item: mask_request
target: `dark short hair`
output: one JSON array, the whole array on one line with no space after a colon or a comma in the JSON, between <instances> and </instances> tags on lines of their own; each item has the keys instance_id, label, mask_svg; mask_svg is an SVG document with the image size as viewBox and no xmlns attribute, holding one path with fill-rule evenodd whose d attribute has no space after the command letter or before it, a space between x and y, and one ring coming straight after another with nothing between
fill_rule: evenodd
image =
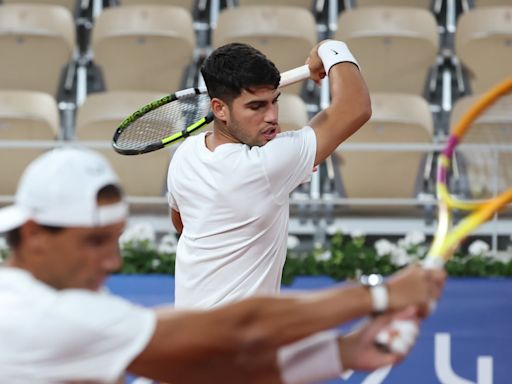
<instances>
[{"instance_id":1,"label":"dark short hair","mask_svg":"<svg viewBox=\"0 0 512 384\"><path fill-rule=\"evenodd\" d=\"M254 87L263 86L268 86L274 88L278 87L280 79L280 74L274 63L269 60L264 54L250 45L238 43L231 43L220 47L213 51L203 64L201 68L201 72L211 98L218 98L229 104L245 90L250 90Z\"/></svg>"},{"instance_id":2,"label":"dark short hair","mask_svg":"<svg viewBox=\"0 0 512 384\"><path fill-rule=\"evenodd\" d=\"M100 189L97 194L97 200L108 200L121 199L123 195L123 191L118 185L108 184ZM15 249L19 247L21 243L21 239L20 226L6 233L6 241L8 245L11 249ZM61 231L65 229L65 227L56 226L40 225L43 229L49 232L56 233Z\"/></svg>"}]
</instances>

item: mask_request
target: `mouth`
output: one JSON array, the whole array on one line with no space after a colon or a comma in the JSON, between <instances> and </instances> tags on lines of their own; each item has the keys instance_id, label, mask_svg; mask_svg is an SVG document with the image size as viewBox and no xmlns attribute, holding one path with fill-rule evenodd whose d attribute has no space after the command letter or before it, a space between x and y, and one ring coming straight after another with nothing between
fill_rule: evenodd
<instances>
[{"instance_id":1,"label":"mouth","mask_svg":"<svg viewBox=\"0 0 512 384\"><path fill-rule=\"evenodd\" d=\"M272 140L279 132L279 130L277 126L276 127L272 127L262 132L262 134L265 138L268 141Z\"/></svg>"}]
</instances>

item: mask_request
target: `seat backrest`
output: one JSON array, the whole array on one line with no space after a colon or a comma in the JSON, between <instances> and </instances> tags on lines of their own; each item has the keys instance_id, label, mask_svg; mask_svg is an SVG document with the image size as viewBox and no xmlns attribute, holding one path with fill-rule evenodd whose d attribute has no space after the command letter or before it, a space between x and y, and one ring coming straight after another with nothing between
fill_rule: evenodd
<instances>
[{"instance_id":1,"label":"seat backrest","mask_svg":"<svg viewBox=\"0 0 512 384\"><path fill-rule=\"evenodd\" d=\"M461 15L458 20L455 38L455 48L457 56L469 71L469 78L473 93L482 93L505 78L512 76L512 5L508 6L476 8Z\"/></svg>"},{"instance_id":2,"label":"seat backrest","mask_svg":"<svg viewBox=\"0 0 512 384\"><path fill-rule=\"evenodd\" d=\"M90 94L85 100L82 106L78 109L75 138L83 143L87 144L86 141L104 141L110 143L115 130L122 120L144 105L163 96L163 94L157 92L114 91ZM161 150L138 156L125 156L115 153L110 146L97 149L106 156L112 164L117 173L128 196L151 197L162 196L165 189L166 174L170 157L169 150Z\"/></svg>"},{"instance_id":3,"label":"seat backrest","mask_svg":"<svg viewBox=\"0 0 512 384\"><path fill-rule=\"evenodd\" d=\"M414 151L358 151L344 150L343 143L334 153L335 159L340 171L343 185L347 197L358 198L413 198L420 167L426 152ZM432 143L433 124L432 117L428 103L421 96L392 93L371 93L373 115L371 119L352 136L345 143L388 143L406 146L412 143Z\"/></svg>"},{"instance_id":4,"label":"seat backrest","mask_svg":"<svg viewBox=\"0 0 512 384\"><path fill-rule=\"evenodd\" d=\"M59 114L57 104L55 100L51 95L41 92L10 90L0 90L0 140L52 140L56 139L59 131Z\"/></svg>"},{"instance_id":5,"label":"seat backrest","mask_svg":"<svg viewBox=\"0 0 512 384\"><path fill-rule=\"evenodd\" d=\"M179 6L184 8L190 11L192 10L194 6L195 0L118 0L121 6L130 5L145 5L149 4L162 5L166 5Z\"/></svg>"},{"instance_id":6,"label":"seat backrest","mask_svg":"<svg viewBox=\"0 0 512 384\"><path fill-rule=\"evenodd\" d=\"M475 120L463 138L462 143L483 144L478 149L474 148L462 149L458 152L463 156L462 170L467 180L468 193L475 198L488 198L494 195L496 191L501 192L512 186L512 151L496 152L490 144L500 144L507 145L512 149L512 96L508 95L500 99ZM462 117L478 99L481 95L474 95L459 99L453 106L450 121L451 130L457 124Z\"/></svg>"},{"instance_id":7,"label":"seat backrest","mask_svg":"<svg viewBox=\"0 0 512 384\"><path fill-rule=\"evenodd\" d=\"M364 76L370 90L374 92L396 92L422 94L428 75L429 69L435 64L439 43L439 37L436 21L432 13L424 9L409 7L362 7L343 12L339 17L338 28L335 38L346 42L360 64Z\"/></svg>"},{"instance_id":8,"label":"seat backrest","mask_svg":"<svg viewBox=\"0 0 512 384\"><path fill-rule=\"evenodd\" d=\"M312 0L238 0L238 5L241 6L265 5L290 6L296 6L311 9L312 5Z\"/></svg>"},{"instance_id":9,"label":"seat backrest","mask_svg":"<svg viewBox=\"0 0 512 384\"><path fill-rule=\"evenodd\" d=\"M473 0L475 8L485 7L504 6L508 6L511 4L510 0Z\"/></svg>"},{"instance_id":10,"label":"seat backrest","mask_svg":"<svg viewBox=\"0 0 512 384\"><path fill-rule=\"evenodd\" d=\"M308 124L309 121L306 106L302 98L301 99L298 95L282 93L279 98L279 122L282 132L287 131L300 129Z\"/></svg>"},{"instance_id":11,"label":"seat backrest","mask_svg":"<svg viewBox=\"0 0 512 384\"><path fill-rule=\"evenodd\" d=\"M312 47L316 44L317 38L315 21L312 13L302 7L277 6L248 6L225 9L220 13L217 27L213 32L213 44L214 48L233 42L247 43L262 51L277 67L282 72L303 65ZM297 93L301 88L301 83L282 89L286 92Z\"/></svg>"},{"instance_id":12,"label":"seat backrest","mask_svg":"<svg viewBox=\"0 0 512 384\"><path fill-rule=\"evenodd\" d=\"M75 0L36 0L38 1L30 0L3 0L3 4L15 4L30 3L43 4L58 5L62 6L66 8L73 14L74 14L76 6L77 1Z\"/></svg>"},{"instance_id":13,"label":"seat backrest","mask_svg":"<svg viewBox=\"0 0 512 384\"><path fill-rule=\"evenodd\" d=\"M165 95L159 92L131 91L111 91L109 92L101 92L89 94L82 105L77 111L75 138L81 140L111 140L115 130L122 120L146 104Z\"/></svg>"},{"instance_id":14,"label":"seat backrest","mask_svg":"<svg viewBox=\"0 0 512 384\"><path fill-rule=\"evenodd\" d=\"M114 7L104 10L97 18L92 35L92 48L95 63L101 68L106 85L106 90L139 90L171 93L181 88L183 75L186 67L193 62L193 54L196 43L191 13L182 7L174 6L148 5L140 6L134 5L125 7Z\"/></svg>"},{"instance_id":15,"label":"seat backrest","mask_svg":"<svg viewBox=\"0 0 512 384\"><path fill-rule=\"evenodd\" d=\"M431 8L432 0L356 0L356 7L381 6L402 6L415 7L427 9Z\"/></svg>"},{"instance_id":16,"label":"seat backrest","mask_svg":"<svg viewBox=\"0 0 512 384\"><path fill-rule=\"evenodd\" d=\"M0 141L7 144L13 140L19 141L26 140L27 142L41 140L55 140L59 127L59 116L57 104L54 98L48 94L39 92L13 90L13 91L0 90ZM31 148L27 146L18 148L14 147L1 147L0 152L0 195L11 195L15 193L19 178L26 166L47 149L35 147Z\"/></svg>"},{"instance_id":17,"label":"seat backrest","mask_svg":"<svg viewBox=\"0 0 512 384\"><path fill-rule=\"evenodd\" d=\"M0 52L3 52L0 61L0 89L11 89L34 90L56 95L62 70L70 60L75 44L75 27L72 15L68 10L60 6L41 4L8 4L0 6Z\"/></svg>"}]
</instances>

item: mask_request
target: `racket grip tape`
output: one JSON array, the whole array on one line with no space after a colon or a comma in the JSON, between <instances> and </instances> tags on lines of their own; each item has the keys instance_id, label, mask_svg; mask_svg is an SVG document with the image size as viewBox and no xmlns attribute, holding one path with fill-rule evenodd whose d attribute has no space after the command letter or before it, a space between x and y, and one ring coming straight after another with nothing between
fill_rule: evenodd
<instances>
[{"instance_id":1,"label":"racket grip tape","mask_svg":"<svg viewBox=\"0 0 512 384\"><path fill-rule=\"evenodd\" d=\"M309 79L310 75L309 65L305 65L301 66L282 73L281 74L281 78L280 82L279 87L284 87L304 80Z\"/></svg>"}]
</instances>

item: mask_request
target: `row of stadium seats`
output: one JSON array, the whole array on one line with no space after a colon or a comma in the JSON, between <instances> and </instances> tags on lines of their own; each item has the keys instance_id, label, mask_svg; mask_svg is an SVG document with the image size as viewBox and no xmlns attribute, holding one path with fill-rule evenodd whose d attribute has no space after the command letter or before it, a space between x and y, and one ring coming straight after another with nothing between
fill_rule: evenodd
<instances>
[{"instance_id":1,"label":"row of stadium seats","mask_svg":"<svg viewBox=\"0 0 512 384\"><path fill-rule=\"evenodd\" d=\"M76 106L76 117L71 130L62 131L67 115L58 112L67 106L58 90L69 71L63 71L74 59L76 35L73 25L73 17L62 8L54 9L53 16L38 17L37 13L51 7L1 5L0 10L0 51L3 59L0 65L0 126L1 164L8 165L12 180L2 177L1 195L12 195L21 168L42 148L34 144L36 140L66 139L81 142L92 140L109 140L117 124L133 110L166 92L195 83L201 57L197 55L196 29L191 14L182 8L154 6L110 7L99 14L92 25L91 51L94 65L101 71L94 71L89 62L81 63L86 80L100 73L103 78L101 92L89 93L83 100L70 98L72 106ZM349 143L390 143L402 147L413 144L431 144L440 141L431 110L434 101L425 90L430 71L438 59L440 40L437 22L432 13L422 8L362 7L372 2L359 1L356 8L341 13L333 37L347 41L360 62L372 93L373 118ZM229 41L249 42L268 54L282 70L301 65L309 50L318 40L318 26L312 14L305 8L232 7L221 12L211 36L211 48ZM324 190L342 196L372 198L413 198L432 177L424 170L432 151L351 151L342 146L333 158L331 174L327 178L332 185ZM512 35L510 19L511 8L487 8L463 13L458 23L456 54L470 72L471 89L476 93L481 92L480 84L510 75L510 45L506 43ZM133 158L116 155L106 144L101 149L112 159L131 196L161 197L169 154L166 150ZM308 114L320 107L315 98L308 98L308 88L295 88L281 99L281 121L291 129L302 126L307 120ZM482 53L487 39L495 57L497 50L503 53L500 61L488 60L492 56L464 54L463 45L477 44ZM38 32L25 34L20 27L32 23ZM510 116L503 107L498 123L502 125ZM465 108L462 98L452 112ZM372 174L361 178L361 169ZM479 64L471 67L472 56ZM180 26L186 32L177 37ZM151 29L159 31L153 40ZM481 31L491 31L484 38ZM75 74L75 88L80 81ZM475 17L478 21L463 22ZM463 30L468 37L459 37ZM173 46L171 40L180 41Z\"/></svg>"}]
</instances>

